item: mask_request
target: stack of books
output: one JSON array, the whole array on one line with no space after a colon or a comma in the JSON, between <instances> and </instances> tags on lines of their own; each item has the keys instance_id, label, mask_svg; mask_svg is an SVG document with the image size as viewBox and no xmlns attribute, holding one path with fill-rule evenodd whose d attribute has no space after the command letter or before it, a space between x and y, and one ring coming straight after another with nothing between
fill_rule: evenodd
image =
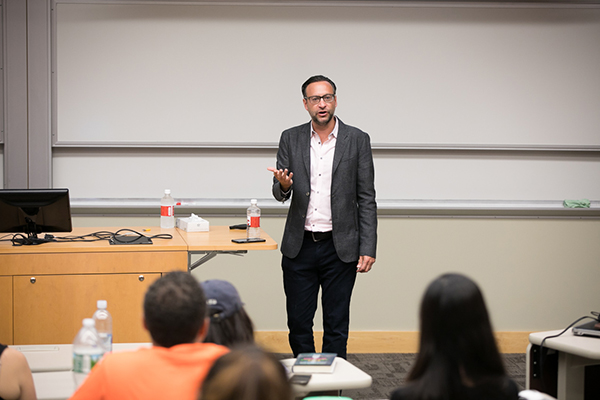
<instances>
[{"instance_id":1,"label":"stack of books","mask_svg":"<svg viewBox=\"0 0 600 400\"><path fill-rule=\"evenodd\" d=\"M333 373L336 363L336 358L337 354L333 353L300 353L292 367L292 373L306 373L310 374L315 373Z\"/></svg>"}]
</instances>

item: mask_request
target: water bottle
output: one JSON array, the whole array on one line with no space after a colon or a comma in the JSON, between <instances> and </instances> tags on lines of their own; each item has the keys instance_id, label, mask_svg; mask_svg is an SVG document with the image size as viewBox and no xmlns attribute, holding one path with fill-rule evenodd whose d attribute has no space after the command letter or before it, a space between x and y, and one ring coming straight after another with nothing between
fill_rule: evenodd
<instances>
[{"instance_id":1,"label":"water bottle","mask_svg":"<svg viewBox=\"0 0 600 400\"><path fill-rule=\"evenodd\" d=\"M257 204L257 200L252 198L251 202L251 206L247 210L247 238L260 238L261 229L260 228L260 221L261 211Z\"/></svg>"},{"instance_id":2,"label":"water bottle","mask_svg":"<svg viewBox=\"0 0 600 400\"><path fill-rule=\"evenodd\" d=\"M107 300L97 300L97 309L93 316L95 323L95 327L103 346L103 349L105 353L112 351L112 318L111 314L107 310Z\"/></svg>"},{"instance_id":3,"label":"water bottle","mask_svg":"<svg viewBox=\"0 0 600 400\"><path fill-rule=\"evenodd\" d=\"M171 191L167 188L164 193L165 193L161 200L161 223L159 227L169 229L174 228L175 224L174 209L175 200L171 197Z\"/></svg>"},{"instance_id":4,"label":"water bottle","mask_svg":"<svg viewBox=\"0 0 600 400\"><path fill-rule=\"evenodd\" d=\"M81 385L95 364L100 360L104 353L98 334L95 328L95 321L91 318L87 318L82 321L83 326L75 338L73 345L73 374L75 382L77 388Z\"/></svg>"}]
</instances>

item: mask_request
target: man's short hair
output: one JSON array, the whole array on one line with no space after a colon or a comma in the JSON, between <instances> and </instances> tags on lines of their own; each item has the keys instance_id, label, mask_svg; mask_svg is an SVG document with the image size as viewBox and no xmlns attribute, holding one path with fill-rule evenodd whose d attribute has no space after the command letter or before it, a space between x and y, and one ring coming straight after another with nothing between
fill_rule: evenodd
<instances>
[{"instance_id":1,"label":"man's short hair","mask_svg":"<svg viewBox=\"0 0 600 400\"><path fill-rule=\"evenodd\" d=\"M306 90L307 86L313 83L318 82L323 82L321 81L327 82L332 86L333 90L333 94L335 95L337 89L335 83L330 79L329 78L322 75L315 75L306 80L302 86L302 95L304 99L306 96Z\"/></svg>"},{"instance_id":2,"label":"man's short hair","mask_svg":"<svg viewBox=\"0 0 600 400\"><path fill-rule=\"evenodd\" d=\"M152 338L157 345L165 347L171 347L178 344L195 342L206 315L206 302L204 294L198 282L191 274L181 271L174 271L168 273L153 283L146 292L144 302L144 313L146 326Z\"/></svg>"}]
</instances>

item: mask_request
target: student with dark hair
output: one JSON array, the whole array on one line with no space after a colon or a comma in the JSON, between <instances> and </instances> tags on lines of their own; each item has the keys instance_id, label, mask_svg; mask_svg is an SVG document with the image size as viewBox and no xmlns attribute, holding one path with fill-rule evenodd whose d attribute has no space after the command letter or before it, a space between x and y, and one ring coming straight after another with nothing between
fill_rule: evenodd
<instances>
[{"instance_id":1,"label":"student with dark hair","mask_svg":"<svg viewBox=\"0 0 600 400\"><path fill-rule=\"evenodd\" d=\"M208 280L200 283L205 293L208 312L210 319L210 325L204 341L218 344L229 347L245 343L250 344L254 343L254 329L252 321L244 309L243 304L237 291L231 283L223 280Z\"/></svg>"},{"instance_id":2,"label":"student with dark hair","mask_svg":"<svg viewBox=\"0 0 600 400\"><path fill-rule=\"evenodd\" d=\"M468 277L458 274L445 274L434 280L428 287L422 300L420 312L420 349L415 363L407 378L407 385L396 390L391 395L391 400L518 400L518 387L506 374L496 343L483 296L477 285Z\"/></svg>"},{"instance_id":3,"label":"student with dark hair","mask_svg":"<svg viewBox=\"0 0 600 400\"><path fill-rule=\"evenodd\" d=\"M273 355L253 345L246 345L235 349L217 360L208 374L202 388L199 400L292 400L292 390L284 367Z\"/></svg>"},{"instance_id":4,"label":"student with dark hair","mask_svg":"<svg viewBox=\"0 0 600 400\"><path fill-rule=\"evenodd\" d=\"M229 351L226 347L210 343L202 343L208 329L209 322L206 316L206 301L202 290L196 279L188 273L181 271L173 271L155 281L147 290L144 301L144 325L151 335L153 347L141 349L131 352L108 353L92 370L82 385L71 398L75 400L114 399L142 400L165 399L191 400L197 397L198 390L214 361Z\"/></svg>"},{"instance_id":5,"label":"student with dark hair","mask_svg":"<svg viewBox=\"0 0 600 400\"><path fill-rule=\"evenodd\" d=\"M18 351L7 346L0 344L0 400L36 400L36 394L32 374L24 355Z\"/></svg>"}]
</instances>

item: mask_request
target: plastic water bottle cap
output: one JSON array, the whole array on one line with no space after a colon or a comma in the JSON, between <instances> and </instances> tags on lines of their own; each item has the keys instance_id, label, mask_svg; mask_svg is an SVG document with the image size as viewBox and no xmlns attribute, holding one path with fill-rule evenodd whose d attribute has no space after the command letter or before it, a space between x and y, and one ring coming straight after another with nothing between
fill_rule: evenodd
<instances>
[{"instance_id":1,"label":"plastic water bottle cap","mask_svg":"<svg viewBox=\"0 0 600 400\"><path fill-rule=\"evenodd\" d=\"M257 204L257 199L251 199L251 204Z\"/></svg>"},{"instance_id":2,"label":"plastic water bottle cap","mask_svg":"<svg viewBox=\"0 0 600 400\"><path fill-rule=\"evenodd\" d=\"M165 193L164 191L165 194L170 194L171 192L171 190L169 189L165 189Z\"/></svg>"},{"instance_id":3,"label":"plastic water bottle cap","mask_svg":"<svg viewBox=\"0 0 600 400\"><path fill-rule=\"evenodd\" d=\"M107 309L107 301L105 300L98 300L97 303L97 308L100 309Z\"/></svg>"},{"instance_id":4,"label":"plastic water bottle cap","mask_svg":"<svg viewBox=\"0 0 600 400\"><path fill-rule=\"evenodd\" d=\"M95 327L95 321L91 318L87 318L83 319L83 326L87 328L94 327Z\"/></svg>"}]
</instances>

